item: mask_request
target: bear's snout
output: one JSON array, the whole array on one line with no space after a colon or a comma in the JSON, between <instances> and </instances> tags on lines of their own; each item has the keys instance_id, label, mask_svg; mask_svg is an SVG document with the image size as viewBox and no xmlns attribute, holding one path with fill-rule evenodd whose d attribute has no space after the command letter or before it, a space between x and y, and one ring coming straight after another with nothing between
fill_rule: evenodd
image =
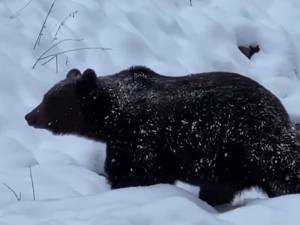
<instances>
[{"instance_id":1,"label":"bear's snout","mask_svg":"<svg viewBox=\"0 0 300 225\"><path fill-rule=\"evenodd\" d=\"M37 124L37 120L36 115L35 117L32 111L31 113L28 113L25 117L26 122L27 120L28 125L33 126L35 126Z\"/></svg>"},{"instance_id":2,"label":"bear's snout","mask_svg":"<svg viewBox=\"0 0 300 225\"><path fill-rule=\"evenodd\" d=\"M40 110L41 109L37 108L35 109L26 115L25 114L25 119L27 122L29 126L31 126L35 128L41 128L45 127L44 124L43 120L41 119Z\"/></svg>"}]
</instances>

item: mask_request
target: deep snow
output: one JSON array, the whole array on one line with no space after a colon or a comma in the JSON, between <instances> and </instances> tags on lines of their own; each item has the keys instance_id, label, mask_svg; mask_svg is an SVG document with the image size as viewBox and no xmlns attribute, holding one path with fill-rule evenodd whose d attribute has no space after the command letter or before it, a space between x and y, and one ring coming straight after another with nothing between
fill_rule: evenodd
<instances>
[{"instance_id":1,"label":"deep snow","mask_svg":"<svg viewBox=\"0 0 300 225\"><path fill-rule=\"evenodd\" d=\"M18 11L29 1L21 0L0 0L0 63L1 67L0 98L0 224L137 224L265 224L300 224L300 195L283 196L275 199L247 200L239 202L244 205L236 208L229 206L221 206L218 213L195 196L177 187L166 185L110 191L103 177L95 173L103 171L105 145L73 137L56 137L45 131L32 129L26 125L24 117L41 99L43 95L53 84L62 79L70 68L76 67L82 70L91 67L100 75L110 74L133 65L146 65L160 73L176 76L188 73L215 71L230 71L244 74L258 81L279 97L294 120L300 121L300 29L300 2L296 0L283 1L279 0L193 0L192 8L187 0L100 0L73 0L67 1L57 0L43 30L39 45L33 50L34 44L52 1L42 0L33 0L24 10ZM52 50L49 54L71 49L86 47L106 47L112 50L82 50L58 56L58 73L56 73L55 59L44 66L39 62L33 71L32 67L39 56L55 43L68 38L84 40L64 41ZM250 60L241 54L237 45L259 44L261 51ZM33 198L29 166L32 170L36 201ZM7 185L14 190L21 199L19 202ZM65 20L64 24L57 34L58 25ZM249 195L257 197L256 191ZM68 15L74 13L74 18Z\"/></svg>"}]
</instances>

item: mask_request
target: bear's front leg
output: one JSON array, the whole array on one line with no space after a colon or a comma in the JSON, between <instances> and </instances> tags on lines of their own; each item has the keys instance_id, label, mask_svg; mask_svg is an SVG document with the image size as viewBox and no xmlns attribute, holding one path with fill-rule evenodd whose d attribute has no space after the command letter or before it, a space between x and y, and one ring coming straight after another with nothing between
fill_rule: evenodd
<instances>
[{"instance_id":1,"label":"bear's front leg","mask_svg":"<svg viewBox=\"0 0 300 225\"><path fill-rule=\"evenodd\" d=\"M199 198L203 200L209 204L209 205L214 206L215 206L233 202L234 196L239 192L246 188L240 187L236 185L227 185L223 184L215 185L217 184L212 185L204 184L205 185L201 185L200 189Z\"/></svg>"},{"instance_id":2,"label":"bear's front leg","mask_svg":"<svg viewBox=\"0 0 300 225\"><path fill-rule=\"evenodd\" d=\"M118 142L112 142L107 144L107 154L105 164L105 170L108 176L108 180L111 185L112 189L134 186L142 186L151 185L159 183L174 183L175 179L166 171L166 166L162 163L166 163L165 159L161 156L157 150L150 146L145 143L142 146L142 143L136 145L131 143L129 144L122 142L122 144L115 144Z\"/></svg>"}]
</instances>

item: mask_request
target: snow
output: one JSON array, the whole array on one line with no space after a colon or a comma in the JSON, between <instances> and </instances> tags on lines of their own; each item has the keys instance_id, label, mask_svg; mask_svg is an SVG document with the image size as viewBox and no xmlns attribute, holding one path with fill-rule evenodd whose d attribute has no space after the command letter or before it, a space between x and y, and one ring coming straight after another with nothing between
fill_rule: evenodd
<instances>
[{"instance_id":1,"label":"snow","mask_svg":"<svg viewBox=\"0 0 300 225\"><path fill-rule=\"evenodd\" d=\"M93 68L101 75L114 73L133 65L145 65L160 73L175 76L191 73L214 71L228 71L241 73L258 81L279 97L287 109L293 120L300 122L300 29L299 31L300 4L298 0L251 0L247 1L231 0L193 0L192 8L187 0L134 0L120 1L116 0L56 1L48 19L39 44L34 51L33 47L52 1L45 0L33 1L21 11L19 10L29 1L4 0L0 2L0 63L1 67L0 98L0 220L1 224L135 224L228 224L232 225L255 224L297 224L300 219L300 195L283 196L272 199L254 199L259 196L255 191L250 201L247 194L235 206L221 206L218 212L197 198L197 189L183 185L174 186L166 185L130 188L110 191L105 179L97 174L103 172L103 164L105 157L105 145L71 136L54 136L48 132L31 128L25 123L24 115L39 103L44 93L59 80L63 79L69 69L76 67L80 69ZM56 73L55 59L43 66L41 61L32 69L38 57L53 45L55 35L60 24L66 17L68 18L57 34L56 42L71 38L72 40L62 42L48 53L55 53L66 50L85 47L105 47L111 50L90 49L73 52L58 56L58 73ZM261 50L249 60L239 52L238 45L259 45ZM36 200L33 200L30 172L31 166ZM8 186L21 196L19 202ZM77 10L73 17L67 15Z\"/></svg>"},{"instance_id":2,"label":"snow","mask_svg":"<svg viewBox=\"0 0 300 225\"><path fill-rule=\"evenodd\" d=\"M33 190L30 175L30 168L2 169L0 171L0 176L1 182L5 185L0 186L2 195L1 196L0 206L3 207L10 203L14 202L18 200L23 201L31 201L35 199L39 201L46 200L50 200L75 197L101 193L110 189L103 176L99 176L95 173L84 168L70 165L66 166L58 166L39 165L32 167L32 178L34 185L34 198L33 195ZM12 188L17 193L18 199L14 194L8 187Z\"/></svg>"}]
</instances>

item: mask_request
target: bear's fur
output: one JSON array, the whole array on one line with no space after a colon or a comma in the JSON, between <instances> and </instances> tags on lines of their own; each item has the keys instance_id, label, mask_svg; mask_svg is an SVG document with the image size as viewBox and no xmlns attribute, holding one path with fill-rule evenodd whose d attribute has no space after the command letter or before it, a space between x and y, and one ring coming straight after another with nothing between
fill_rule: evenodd
<instances>
[{"instance_id":1,"label":"bear's fur","mask_svg":"<svg viewBox=\"0 0 300 225\"><path fill-rule=\"evenodd\" d=\"M134 67L115 74L96 78L95 72L89 68L82 74L76 68L69 72L66 79L55 85L44 97L43 102L25 117L28 123L34 127L47 129L56 134L74 134L107 143L107 154L105 169L112 188L116 188L163 183L172 183L176 180L181 180L191 184L201 186L200 198L212 205L220 204L231 201L236 193L253 186L259 186L271 197L300 191L300 146L296 131L280 101L270 92L253 80L237 74L220 72L204 73L178 77L162 76L145 67Z\"/></svg>"}]
</instances>

